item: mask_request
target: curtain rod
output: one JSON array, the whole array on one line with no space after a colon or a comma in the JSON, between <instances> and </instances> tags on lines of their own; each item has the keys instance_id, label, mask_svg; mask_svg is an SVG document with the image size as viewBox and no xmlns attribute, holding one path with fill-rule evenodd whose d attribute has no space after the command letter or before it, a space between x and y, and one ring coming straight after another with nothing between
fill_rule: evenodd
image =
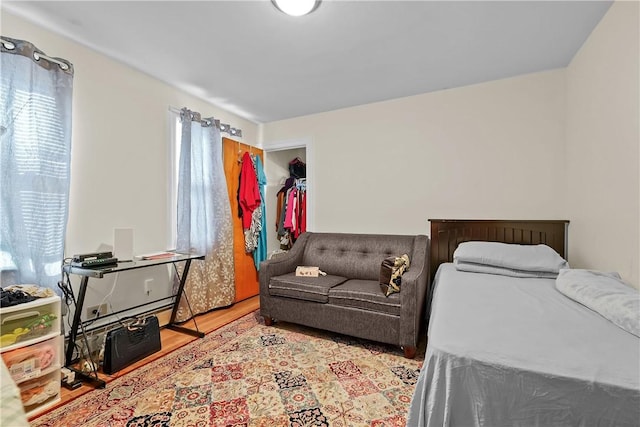
<instances>
[{"instance_id":1,"label":"curtain rod","mask_svg":"<svg viewBox=\"0 0 640 427\"><path fill-rule=\"evenodd\" d=\"M240 137L242 137L242 130L240 129L231 127L229 124L220 123L220 122L216 120L217 124L219 124L220 133L221 132L227 133L233 136ZM169 111L173 112L174 113L181 114L182 110L171 106L169 106ZM196 113L199 114L201 113Z\"/></svg>"},{"instance_id":2,"label":"curtain rod","mask_svg":"<svg viewBox=\"0 0 640 427\"><path fill-rule=\"evenodd\" d=\"M35 61L39 61L40 59L44 59L50 62L58 65L63 71L67 71L70 69L70 65L62 60L57 58L53 58L43 54L34 49L32 55ZM4 38L0 38L0 41L5 49L9 51L13 51L16 50L16 44L12 41ZM15 53L20 53L16 51Z\"/></svg>"}]
</instances>

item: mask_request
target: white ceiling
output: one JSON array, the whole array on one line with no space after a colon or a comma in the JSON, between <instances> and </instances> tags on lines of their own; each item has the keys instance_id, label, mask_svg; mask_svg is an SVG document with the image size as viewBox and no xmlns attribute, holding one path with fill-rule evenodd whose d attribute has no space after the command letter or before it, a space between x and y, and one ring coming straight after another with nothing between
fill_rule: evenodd
<instances>
[{"instance_id":1,"label":"white ceiling","mask_svg":"<svg viewBox=\"0 0 640 427\"><path fill-rule=\"evenodd\" d=\"M379 101L482 82L566 66L611 5L611 1L349 1L325 0L313 14L299 18L289 17L276 10L270 1L2 1L2 8L86 45L223 108L255 122L268 122Z\"/></svg>"}]
</instances>

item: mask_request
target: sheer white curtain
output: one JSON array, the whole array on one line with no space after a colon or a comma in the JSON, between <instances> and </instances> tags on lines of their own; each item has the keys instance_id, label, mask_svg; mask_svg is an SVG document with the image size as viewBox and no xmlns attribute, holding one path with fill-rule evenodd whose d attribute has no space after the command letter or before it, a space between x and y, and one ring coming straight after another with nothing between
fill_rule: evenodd
<instances>
[{"instance_id":1,"label":"sheer white curtain","mask_svg":"<svg viewBox=\"0 0 640 427\"><path fill-rule=\"evenodd\" d=\"M1 49L0 78L0 142L0 285L21 284L34 284L51 288L58 293L57 283L61 275L61 264L64 254L64 239L67 223L70 174L71 122L73 67L66 61L47 57L29 42L2 37L0 44Z\"/></svg>"},{"instance_id":2,"label":"sheer white curtain","mask_svg":"<svg viewBox=\"0 0 640 427\"><path fill-rule=\"evenodd\" d=\"M206 255L205 260L192 262L185 287L185 294L180 303L177 315L177 321L189 320L191 312L195 315L216 308L231 305L235 298L235 283L231 211L222 159L222 140L219 128L219 122L211 118L202 120L199 114L184 108L181 112L182 130L180 149L178 180L177 221L177 252L193 252Z\"/></svg>"}]
</instances>

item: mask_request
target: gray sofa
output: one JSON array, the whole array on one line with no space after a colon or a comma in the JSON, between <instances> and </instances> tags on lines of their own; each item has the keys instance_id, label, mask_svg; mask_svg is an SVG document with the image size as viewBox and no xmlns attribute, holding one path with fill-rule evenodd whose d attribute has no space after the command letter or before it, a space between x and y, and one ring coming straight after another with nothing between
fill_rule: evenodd
<instances>
[{"instance_id":1,"label":"gray sofa","mask_svg":"<svg viewBox=\"0 0 640 427\"><path fill-rule=\"evenodd\" d=\"M403 348L405 357L414 358L421 331L425 324L424 312L428 293L429 269L428 265L429 241L427 236L326 233L314 233L308 232L301 235L288 253L273 258L261 264L259 273L260 289L260 309L266 325L271 325L274 320L281 320L380 342L398 345ZM383 260L390 256L400 256L405 253L409 255L411 268L402 275L401 292L385 296L379 285L380 266ZM326 272L327 276L311 277L296 277L295 272L297 266L315 266Z\"/></svg>"}]
</instances>

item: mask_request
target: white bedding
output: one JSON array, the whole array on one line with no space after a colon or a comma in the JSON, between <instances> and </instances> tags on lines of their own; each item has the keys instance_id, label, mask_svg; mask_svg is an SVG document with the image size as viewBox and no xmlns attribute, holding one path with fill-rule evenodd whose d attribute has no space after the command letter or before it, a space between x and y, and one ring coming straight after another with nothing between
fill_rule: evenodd
<instances>
[{"instance_id":1,"label":"white bedding","mask_svg":"<svg viewBox=\"0 0 640 427\"><path fill-rule=\"evenodd\" d=\"M483 241L467 241L459 244L453 255L453 259L458 269L463 271L482 272L493 274L500 274L517 277L556 277L561 269L568 268L568 263L552 248L544 244L532 245L525 245ZM490 268L495 271L477 270L478 267ZM476 268L468 271L465 266Z\"/></svg>"},{"instance_id":2,"label":"white bedding","mask_svg":"<svg viewBox=\"0 0 640 427\"><path fill-rule=\"evenodd\" d=\"M640 293L635 289L625 284L617 273L604 273L595 271L576 269L562 269L556 281L556 288L563 294L597 313L633 335L640 338Z\"/></svg>"},{"instance_id":3,"label":"white bedding","mask_svg":"<svg viewBox=\"0 0 640 427\"><path fill-rule=\"evenodd\" d=\"M13 380L8 369L5 364L4 360L0 357L0 426L15 427L28 427L29 425L26 417L21 398L19 389Z\"/></svg>"},{"instance_id":4,"label":"white bedding","mask_svg":"<svg viewBox=\"0 0 640 427\"><path fill-rule=\"evenodd\" d=\"M555 279L559 273L556 272L535 271L523 270L505 267L499 267L483 264L478 264L470 262L466 262L455 259L454 264L457 270L460 271L508 276L526 278L548 278Z\"/></svg>"},{"instance_id":5,"label":"white bedding","mask_svg":"<svg viewBox=\"0 0 640 427\"><path fill-rule=\"evenodd\" d=\"M411 405L408 421L410 427L427 426L638 426L640 418L640 340L588 309L559 293L553 279L523 278L457 271L452 264L442 264L436 277L429 327L429 337L424 366L420 374Z\"/></svg>"}]
</instances>

